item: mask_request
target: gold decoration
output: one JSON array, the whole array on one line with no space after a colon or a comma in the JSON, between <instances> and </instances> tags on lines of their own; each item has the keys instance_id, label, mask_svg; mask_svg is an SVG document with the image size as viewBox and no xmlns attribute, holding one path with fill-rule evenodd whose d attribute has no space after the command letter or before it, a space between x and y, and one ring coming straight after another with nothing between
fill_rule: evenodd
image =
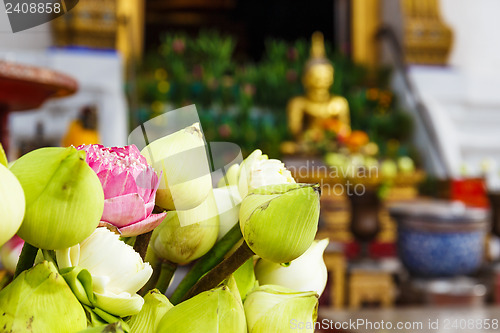
<instances>
[{"instance_id":1,"label":"gold decoration","mask_svg":"<svg viewBox=\"0 0 500 333\"><path fill-rule=\"evenodd\" d=\"M68 13L52 21L53 32L56 46L82 46L103 49L115 49L120 51L126 62L133 58L140 58L142 54L144 22L144 0L80 0L76 6Z\"/></svg>"},{"instance_id":2,"label":"gold decoration","mask_svg":"<svg viewBox=\"0 0 500 333\"><path fill-rule=\"evenodd\" d=\"M438 65L442 65L446 64L449 53L451 49L453 37L452 31L442 20L440 12L438 0L402 0L402 11L404 22L404 51L406 62L411 63Z\"/></svg>"},{"instance_id":3,"label":"gold decoration","mask_svg":"<svg viewBox=\"0 0 500 333\"><path fill-rule=\"evenodd\" d=\"M352 58L357 63L373 67L377 65L378 59L378 49L377 42L375 38L376 32L380 25L380 0L351 0L351 20L352 42Z\"/></svg>"}]
</instances>

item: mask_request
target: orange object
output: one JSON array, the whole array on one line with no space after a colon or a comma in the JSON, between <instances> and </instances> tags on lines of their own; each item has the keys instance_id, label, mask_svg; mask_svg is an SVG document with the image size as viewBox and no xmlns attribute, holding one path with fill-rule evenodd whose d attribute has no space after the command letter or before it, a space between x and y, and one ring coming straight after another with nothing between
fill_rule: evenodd
<instances>
[{"instance_id":1,"label":"orange object","mask_svg":"<svg viewBox=\"0 0 500 333\"><path fill-rule=\"evenodd\" d=\"M356 130L351 133L348 137L346 141L346 144L348 148L352 151L357 151L362 147L368 143L369 143L369 138L365 131Z\"/></svg>"},{"instance_id":2,"label":"orange object","mask_svg":"<svg viewBox=\"0 0 500 333\"><path fill-rule=\"evenodd\" d=\"M62 141L62 145L64 147L73 145L75 147L85 144L96 144L100 143L99 134L94 130L89 129L85 129L82 125L78 119L70 123L69 129L67 133L64 137Z\"/></svg>"},{"instance_id":3,"label":"orange object","mask_svg":"<svg viewBox=\"0 0 500 333\"><path fill-rule=\"evenodd\" d=\"M62 146L72 146L77 147L81 145L96 144L100 144L100 139L99 134L97 130L97 112L95 107L91 106L87 106L81 111L80 118L72 122L71 123L67 133L62 140Z\"/></svg>"}]
</instances>

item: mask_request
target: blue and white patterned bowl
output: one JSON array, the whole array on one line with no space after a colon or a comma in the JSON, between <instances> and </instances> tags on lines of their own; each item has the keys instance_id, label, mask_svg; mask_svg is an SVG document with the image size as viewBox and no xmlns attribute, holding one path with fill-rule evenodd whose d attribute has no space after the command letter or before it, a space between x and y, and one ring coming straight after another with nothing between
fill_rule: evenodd
<instances>
[{"instance_id":1,"label":"blue and white patterned bowl","mask_svg":"<svg viewBox=\"0 0 500 333\"><path fill-rule=\"evenodd\" d=\"M395 218L398 224L398 251L400 259L413 276L435 277L455 276L473 273L481 266L483 259L485 237L489 227L487 210L467 208L461 204L439 201L417 201L410 203L396 205L390 208L391 215Z\"/></svg>"}]
</instances>

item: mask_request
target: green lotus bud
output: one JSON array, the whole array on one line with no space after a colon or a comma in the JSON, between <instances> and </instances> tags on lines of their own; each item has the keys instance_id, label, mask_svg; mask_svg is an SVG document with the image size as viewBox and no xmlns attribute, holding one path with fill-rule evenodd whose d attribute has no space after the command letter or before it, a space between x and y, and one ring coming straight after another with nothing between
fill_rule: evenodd
<instances>
[{"instance_id":1,"label":"green lotus bud","mask_svg":"<svg viewBox=\"0 0 500 333\"><path fill-rule=\"evenodd\" d=\"M1 164L6 167L8 167L8 162L6 154L1 143L0 144L0 164Z\"/></svg>"},{"instance_id":2,"label":"green lotus bud","mask_svg":"<svg viewBox=\"0 0 500 333\"><path fill-rule=\"evenodd\" d=\"M303 184L290 183L286 184L264 186L254 190L242 200L239 216L241 231L250 249L263 258L278 263L282 263L291 261L303 254L309 247L313 241L317 231L319 216L319 204L320 188L318 184Z\"/></svg>"},{"instance_id":3,"label":"green lotus bud","mask_svg":"<svg viewBox=\"0 0 500 333\"><path fill-rule=\"evenodd\" d=\"M130 325L131 333L156 332L159 323L162 318L173 306L164 294L155 289L148 292L144 297L144 304L140 312L136 315L131 317L130 321L127 323Z\"/></svg>"},{"instance_id":4,"label":"green lotus bud","mask_svg":"<svg viewBox=\"0 0 500 333\"><path fill-rule=\"evenodd\" d=\"M151 243L154 250L159 257L180 264L185 264L202 256L212 248L216 241L218 235L219 225L219 218L216 203L212 192L202 204L195 208L184 211L174 211L168 212L165 218L162 222L154 231L151 239Z\"/></svg>"},{"instance_id":5,"label":"green lotus bud","mask_svg":"<svg viewBox=\"0 0 500 333\"><path fill-rule=\"evenodd\" d=\"M45 261L30 269L23 272L9 285L0 291L0 327L2 332L74 332L87 328L87 321L85 311L53 264Z\"/></svg>"},{"instance_id":6,"label":"green lotus bud","mask_svg":"<svg viewBox=\"0 0 500 333\"><path fill-rule=\"evenodd\" d=\"M219 188L227 186L237 186L238 184L238 180L240 169L240 165L238 164L232 164L227 170L225 176L220 179L217 185Z\"/></svg>"},{"instance_id":7,"label":"green lotus bud","mask_svg":"<svg viewBox=\"0 0 500 333\"><path fill-rule=\"evenodd\" d=\"M77 333L123 333L125 332L120 322L116 322L108 325L103 326L105 325L94 327L90 327ZM147 332L149 331L145 331L143 332Z\"/></svg>"},{"instance_id":8,"label":"green lotus bud","mask_svg":"<svg viewBox=\"0 0 500 333\"><path fill-rule=\"evenodd\" d=\"M184 129L154 141L144 148L141 153L153 167L157 172L162 172L159 187L156 193L156 205L168 210L187 210L198 206L205 200L212 188L211 174L205 149L205 142L198 122Z\"/></svg>"},{"instance_id":9,"label":"green lotus bud","mask_svg":"<svg viewBox=\"0 0 500 333\"><path fill-rule=\"evenodd\" d=\"M72 147L66 148L42 148L26 154L16 161L11 170L19 180L25 193L26 203L26 211L23 222L17 234L30 244L43 249L60 249L70 247L89 237L98 225L103 212L104 202L104 196L101 184L96 174L85 161L85 151L79 151Z\"/></svg>"},{"instance_id":10,"label":"green lotus bud","mask_svg":"<svg viewBox=\"0 0 500 333\"><path fill-rule=\"evenodd\" d=\"M243 307L237 291L233 281L232 286L222 286L199 294L179 304L167 312L158 325L157 333L167 332L184 333L191 333L195 332L212 333L228 332L233 333L247 333L245 317Z\"/></svg>"},{"instance_id":11,"label":"green lotus bud","mask_svg":"<svg viewBox=\"0 0 500 333\"><path fill-rule=\"evenodd\" d=\"M25 211L25 198L23 190L18 180L13 173L2 164L0 164L0 209L2 216L0 222L0 246L6 243L9 239L15 235L21 225Z\"/></svg>"},{"instance_id":12,"label":"green lotus bud","mask_svg":"<svg viewBox=\"0 0 500 333\"><path fill-rule=\"evenodd\" d=\"M297 332L299 327L301 332L314 332L314 324L317 318L318 298L316 292L297 292L280 286L270 285L264 285L251 292L247 297L244 306L249 333L266 333L271 332L276 333Z\"/></svg>"},{"instance_id":13,"label":"green lotus bud","mask_svg":"<svg viewBox=\"0 0 500 333\"><path fill-rule=\"evenodd\" d=\"M234 279L236 283L241 299L245 300L247 294L258 285L255 274L254 269L254 260L252 257L248 260L233 273Z\"/></svg>"}]
</instances>

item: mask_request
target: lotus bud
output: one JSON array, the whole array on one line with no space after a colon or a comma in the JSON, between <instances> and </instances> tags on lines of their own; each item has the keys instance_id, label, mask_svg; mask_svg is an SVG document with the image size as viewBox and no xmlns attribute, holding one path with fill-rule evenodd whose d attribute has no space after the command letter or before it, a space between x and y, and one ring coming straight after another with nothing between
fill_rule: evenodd
<instances>
[{"instance_id":1,"label":"lotus bud","mask_svg":"<svg viewBox=\"0 0 500 333\"><path fill-rule=\"evenodd\" d=\"M154 141L144 148L141 153L153 167L157 172L162 172L159 187L156 194L156 205L167 210L186 210L194 208L198 206L205 200L212 188L211 173L205 148L205 142L198 122L184 129Z\"/></svg>"},{"instance_id":2,"label":"lotus bud","mask_svg":"<svg viewBox=\"0 0 500 333\"><path fill-rule=\"evenodd\" d=\"M116 322L111 324L94 327L90 327L84 330L77 332L80 333L123 333L125 332L120 322Z\"/></svg>"},{"instance_id":3,"label":"lotus bud","mask_svg":"<svg viewBox=\"0 0 500 333\"><path fill-rule=\"evenodd\" d=\"M8 162L6 154L1 143L0 144L0 164L1 164L6 167L8 167Z\"/></svg>"},{"instance_id":4,"label":"lotus bud","mask_svg":"<svg viewBox=\"0 0 500 333\"><path fill-rule=\"evenodd\" d=\"M157 333L169 332L182 333L190 333L194 332L213 333L225 332L236 333L247 333L244 311L239 295L235 287L223 285L223 286L201 293L179 304L167 312L158 325Z\"/></svg>"},{"instance_id":5,"label":"lotus bud","mask_svg":"<svg viewBox=\"0 0 500 333\"><path fill-rule=\"evenodd\" d=\"M233 273L233 276L237 286L240 296L240 298L244 301L248 293L258 285L255 274L254 269L254 260L255 259L251 258L248 260Z\"/></svg>"},{"instance_id":6,"label":"lotus bud","mask_svg":"<svg viewBox=\"0 0 500 333\"><path fill-rule=\"evenodd\" d=\"M0 259L1 263L6 270L13 275L14 275L16 268L24 243L24 241L18 236L16 235L0 248Z\"/></svg>"},{"instance_id":7,"label":"lotus bud","mask_svg":"<svg viewBox=\"0 0 500 333\"><path fill-rule=\"evenodd\" d=\"M309 247L313 241L317 231L319 216L319 204L320 188L318 184L282 184L265 186L253 190L242 202L239 215L240 226L243 236L251 250L262 258L278 263L283 263L291 261L303 254Z\"/></svg>"},{"instance_id":8,"label":"lotus bud","mask_svg":"<svg viewBox=\"0 0 500 333\"><path fill-rule=\"evenodd\" d=\"M217 208L213 193L211 193L202 204L195 208L184 211L169 211L162 223L154 230L150 243L158 256L162 258L178 264L186 264L202 256L212 248L216 241L219 228L219 220Z\"/></svg>"},{"instance_id":9,"label":"lotus bud","mask_svg":"<svg viewBox=\"0 0 500 333\"><path fill-rule=\"evenodd\" d=\"M136 315L131 317L128 323L130 325L131 333L156 332L159 323L162 318L173 306L164 294L155 289L148 292L144 297L144 304L140 312Z\"/></svg>"},{"instance_id":10,"label":"lotus bud","mask_svg":"<svg viewBox=\"0 0 500 333\"><path fill-rule=\"evenodd\" d=\"M239 212L241 200L237 186L225 186L227 187L217 188L213 191L219 214L219 221L220 221L218 237L217 240L219 240L238 222L239 216Z\"/></svg>"},{"instance_id":11,"label":"lotus bud","mask_svg":"<svg viewBox=\"0 0 500 333\"><path fill-rule=\"evenodd\" d=\"M314 241L307 251L288 265L284 266L264 259L260 259L255 266L255 273L260 285L265 285L270 284L283 286L298 291L314 291L320 296L326 287L328 274L326 266L323 258L323 254L329 242L328 238L320 241Z\"/></svg>"},{"instance_id":12,"label":"lotus bud","mask_svg":"<svg viewBox=\"0 0 500 333\"><path fill-rule=\"evenodd\" d=\"M251 191L262 186L289 183L296 183L289 170L287 170L281 161L274 159L269 159L267 155L263 155L261 151L257 149L253 152L242 162L239 173L238 186L241 198L243 198Z\"/></svg>"},{"instance_id":13,"label":"lotus bud","mask_svg":"<svg viewBox=\"0 0 500 333\"><path fill-rule=\"evenodd\" d=\"M2 164L0 164L0 209L1 213L0 228L0 247L15 235L22 223L25 212L25 196L20 183L14 174Z\"/></svg>"},{"instance_id":14,"label":"lotus bud","mask_svg":"<svg viewBox=\"0 0 500 333\"><path fill-rule=\"evenodd\" d=\"M303 332L314 332L314 324L317 318L318 296L313 292L297 292L280 286L270 285L265 285L257 288L248 295L245 301L244 306L249 333L266 333L270 332L277 333L296 332L298 327ZM299 326L300 323L305 326Z\"/></svg>"},{"instance_id":15,"label":"lotus bud","mask_svg":"<svg viewBox=\"0 0 500 333\"><path fill-rule=\"evenodd\" d=\"M238 179L240 168L239 164L234 164L230 166L226 172L226 174L219 181L217 185L220 188L226 186L237 186L238 184Z\"/></svg>"},{"instance_id":16,"label":"lotus bud","mask_svg":"<svg viewBox=\"0 0 500 333\"><path fill-rule=\"evenodd\" d=\"M42 148L26 154L16 161L11 170L19 180L25 193L26 203L26 211L23 222L17 234L30 244L40 248L53 250L70 247L82 241L92 233L98 225L103 212L104 202L104 196L101 184L96 174L85 161L85 151L79 151L72 147L66 148Z\"/></svg>"},{"instance_id":17,"label":"lotus bud","mask_svg":"<svg viewBox=\"0 0 500 333\"><path fill-rule=\"evenodd\" d=\"M87 328L87 318L83 308L53 264L45 261L28 270L23 272L9 285L0 291L0 326L3 332L74 332Z\"/></svg>"}]
</instances>

